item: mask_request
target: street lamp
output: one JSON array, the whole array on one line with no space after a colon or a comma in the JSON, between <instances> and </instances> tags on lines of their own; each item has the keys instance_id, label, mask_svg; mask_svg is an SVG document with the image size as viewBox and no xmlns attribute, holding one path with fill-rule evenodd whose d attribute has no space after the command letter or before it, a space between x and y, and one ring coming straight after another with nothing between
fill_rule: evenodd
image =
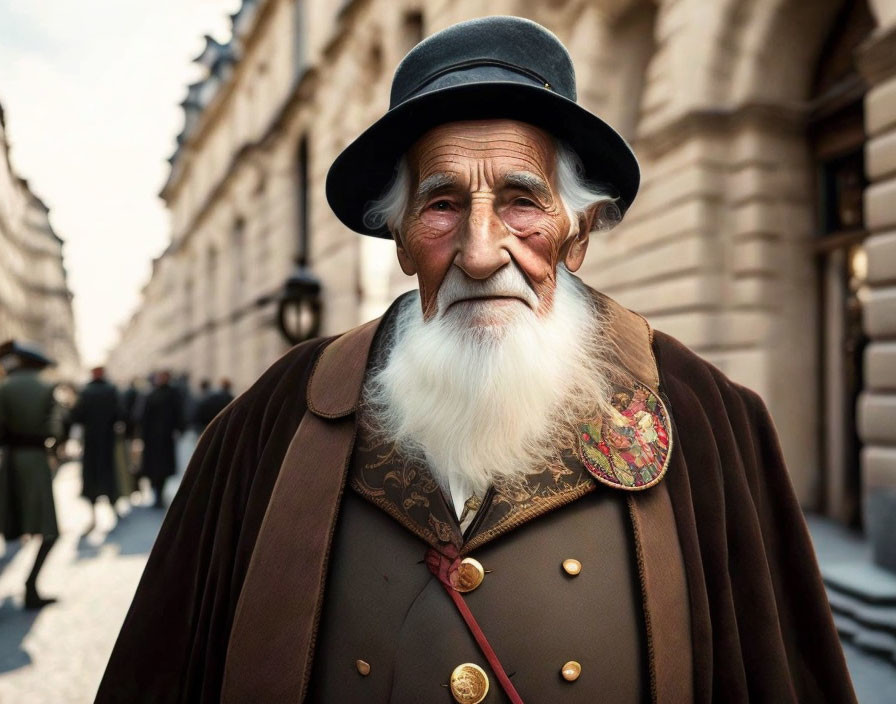
<instances>
[{"instance_id":1,"label":"street lamp","mask_svg":"<svg viewBox=\"0 0 896 704\"><path fill-rule=\"evenodd\" d=\"M278 299L278 310L277 321L279 330L286 340L294 345L319 335L321 322L322 304L320 296L321 284L311 271L299 262L284 284Z\"/></svg>"}]
</instances>

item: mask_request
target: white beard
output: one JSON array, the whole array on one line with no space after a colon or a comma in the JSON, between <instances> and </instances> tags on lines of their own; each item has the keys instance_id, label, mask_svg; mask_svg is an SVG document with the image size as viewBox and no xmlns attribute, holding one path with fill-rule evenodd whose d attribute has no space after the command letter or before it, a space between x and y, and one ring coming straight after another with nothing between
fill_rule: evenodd
<instances>
[{"instance_id":1,"label":"white beard","mask_svg":"<svg viewBox=\"0 0 896 704\"><path fill-rule=\"evenodd\" d=\"M509 265L485 282L468 279L454 266L439 290L437 314L424 322L418 293L403 303L386 343L389 357L369 374L363 392L365 424L375 434L394 443L402 454L426 461L442 488L449 491L460 484L481 497L494 481L513 481L542 470L576 442L578 422L596 417L609 406L611 383L618 375L602 328L604 322L582 283L562 266L558 267L557 284L552 309L545 315L537 315L531 306L539 302L518 269ZM450 304L475 293L525 296L530 305L515 301Z\"/></svg>"}]
</instances>

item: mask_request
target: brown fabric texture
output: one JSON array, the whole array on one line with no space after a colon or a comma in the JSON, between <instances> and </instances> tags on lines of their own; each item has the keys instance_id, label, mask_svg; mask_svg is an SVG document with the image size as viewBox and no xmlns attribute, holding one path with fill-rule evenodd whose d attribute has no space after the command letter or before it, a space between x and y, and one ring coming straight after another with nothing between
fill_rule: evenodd
<instances>
[{"instance_id":1,"label":"brown fabric texture","mask_svg":"<svg viewBox=\"0 0 896 704\"><path fill-rule=\"evenodd\" d=\"M571 449L564 454L563 461L552 464L523 482L499 483L484 498L479 514L468 529L466 537L462 536L452 508L426 465L400 455L392 444L362 439L355 450L357 461L353 462L349 483L356 492L386 512L402 525L435 549L450 543L464 555L484 544L538 517L573 501L596 489L597 485Z\"/></svg>"},{"instance_id":2,"label":"brown fabric texture","mask_svg":"<svg viewBox=\"0 0 896 704\"><path fill-rule=\"evenodd\" d=\"M308 409L325 419L342 417L354 412L357 408L367 364L368 354L372 341L382 319L379 318L368 322L338 337L324 349L320 356L308 385L307 396Z\"/></svg>"},{"instance_id":3,"label":"brown fabric texture","mask_svg":"<svg viewBox=\"0 0 896 704\"><path fill-rule=\"evenodd\" d=\"M673 506L688 577L693 641L695 702L856 702L818 568L808 531L789 478L771 418L758 395L726 378L722 373L669 336L656 331L653 342L664 392L673 415L677 442L666 481Z\"/></svg>"},{"instance_id":4,"label":"brown fabric texture","mask_svg":"<svg viewBox=\"0 0 896 704\"><path fill-rule=\"evenodd\" d=\"M309 674L320 610L324 595L327 561L355 431L354 423L349 419L327 421L307 412L288 450L252 555L235 616L227 656L222 702L279 701L300 701ZM301 540L296 534L296 516L303 516ZM294 654L284 668L284 653Z\"/></svg>"},{"instance_id":5,"label":"brown fabric texture","mask_svg":"<svg viewBox=\"0 0 896 704\"><path fill-rule=\"evenodd\" d=\"M688 609L681 608L688 600L685 569L682 553L674 526L674 513L666 485L661 483L649 490L628 496L630 513L634 531L643 601L645 625L647 636L651 700L657 704L682 704L693 701L693 684L691 627Z\"/></svg>"},{"instance_id":6,"label":"brown fabric texture","mask_svg":"<svg viewBox=\"0 0 896 704\"><path fill-rule=\"evenodd\" d=\"M648 683L639 586L625 494L600 486L587 495L471 552L488 572L479 588L462 596L526 704L575 703L647 704ZM389 702L393 704L448 704L453 701L445 686L457 664L475 662L489 674L492 685L484 704L496 704L508 701L447 592L421 561L429 545L378 507L346 489L333 548L324 611L321 621L307 701L319 704ZM567 683L558 675L562 665L571 659L581 663L582 675L575 683ZM572 578L561 569L563 559L578 558L584 566L580 575ZM362 677L354 666L359 658L370 664L370 674Z\"/></svg>"},{"instance_id":7,"label":"brown fabric texture","mask_svg":"<svg viewBox=\"0 0 896 704\"><path fill-rule=\"evenodd\" d=\"M653 341L665 403L673 418L675 442L667 475L661 485L668 490L685 565L691 621L694 702L855 702L803 518L795 499L769 417L757 395L737 385L667 335L655 333ZM220 698L225 656L239 596L278 472L305 410L304 393L312 366L327 341L316 340L295 348L222 414L204 434L176 499L168 513L113 653L97 697L98 702L217 702ZM288 669L308 655L284 654L281 666ZM577 506L579 502L535 520L524 531ZM301 540L306 518L298 515L294 535ZM489 544L512 543L519 530Z\"/></svg>"},{"instance_id":8,"label":"brown fabric texture","mask_svg":"<svg viewBox=\"0 0 896 704\"><path fill-rule=\"evenodd\" d=\"M95 701L127 703L142 702L219 702L227 646L236 606L257 537L280 466L306 408L304 392L315 359L329 340L315 340L294 348L270 368L251 389L235 401L203 432L178 492L167 513L107 667Z\"/></svg>"}]
</instances>

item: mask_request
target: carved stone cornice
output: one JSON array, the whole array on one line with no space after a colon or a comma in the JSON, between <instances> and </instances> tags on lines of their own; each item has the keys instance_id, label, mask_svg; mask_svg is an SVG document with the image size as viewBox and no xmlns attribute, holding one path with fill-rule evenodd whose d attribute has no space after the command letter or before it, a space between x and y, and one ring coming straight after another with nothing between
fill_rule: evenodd
<instances>
[{"instance_id":1,"label":"carved stone cornice","mask_svg":"<svg viewBox=\"0 0 896 704\"><path fill-rule=\"evenodd\" d=\"M657 157L681 144L697 137L725 135L745 127L758 127L771 133L784 134L798 133L805 129L810 107L807 103L794 102L786 104L747 103L731 108L699 108L685 112L665 124L638 135L634 142L636 153L653 158Z\"/></svg>"},{"instance_id":2,"label":"carved stone cornice","mask_svg":"<svg viewBox=\"0 0 896 704\"><path fill-rule=\"evenodd\" d=\"M870 87L879 84L896 75L896 25L878 29L857 48L855 56L857 67Z\"/></svg>"}]
</instances>

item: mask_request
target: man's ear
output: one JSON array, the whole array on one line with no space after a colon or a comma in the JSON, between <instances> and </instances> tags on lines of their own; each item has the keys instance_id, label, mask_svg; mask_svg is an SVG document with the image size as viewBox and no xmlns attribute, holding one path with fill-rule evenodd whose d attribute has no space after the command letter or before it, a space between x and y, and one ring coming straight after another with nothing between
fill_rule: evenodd
<instances>
[{"instance_id":1,"label":"man's ear","mask_svg":"<svg viewBox=\"0 0 896 704\"><path fill-rule=\"evenodd\" d=\"M597 215L599 206L595 205L579 216L578 227L578 233L570 240L564 256L564 262L567 269L571 272L577 271L581 266L584 260L594 221Z\"/></svg>"},{"instance_id":2,"label":"man's ear","mask_svg":"<svg viewBox=\"0 0 896 704\"><path fill-rule=\"evenodd\" d=\"M584 260L590 236L590 232L586 230L580 230L580 232L569 241L568 247L564 257L564 263L567 269L571 272L577 271L581 266Z\"/></svg>"}]
</instances>

